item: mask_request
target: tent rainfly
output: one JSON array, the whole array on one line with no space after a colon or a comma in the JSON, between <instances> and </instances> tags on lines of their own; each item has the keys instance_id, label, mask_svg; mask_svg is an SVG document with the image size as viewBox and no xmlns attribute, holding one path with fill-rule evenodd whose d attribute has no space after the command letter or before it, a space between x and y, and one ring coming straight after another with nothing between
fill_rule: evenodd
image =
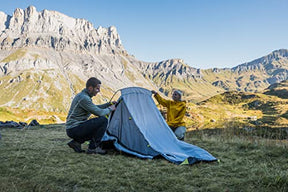
<instances>
[{"instance_id":1,"label":"tent rainfly","mask_svg":"<svg viewBox=\"0 0 288 192\"><path fill-rule=\"evenodd\" d=\"M115 147L119 150L136 156L142 158L147 158L152 159L157 156L162 156L169 161L178 164L191 164L202 161L209 161L207 162L218 160L204 149L177 139L173 132L169 127L162 116L151 96L151 91L138 87L129 87L127 88L121 89L121 93L116 110L110 115L107 130L103 138L103 141L113 141Z\"/></svg>"}]
</instances>

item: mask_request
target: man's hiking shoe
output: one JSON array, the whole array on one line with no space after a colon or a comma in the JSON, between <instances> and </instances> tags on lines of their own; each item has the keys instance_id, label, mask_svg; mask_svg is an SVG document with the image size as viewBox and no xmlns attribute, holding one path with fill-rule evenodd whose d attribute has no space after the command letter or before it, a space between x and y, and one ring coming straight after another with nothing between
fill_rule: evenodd
<instances>
[{"instance_id":1,"label":"man's hiking shoe","mask_svg":"<svg viewBox=\"0 0 288 192\"><path fill-rule=\"evenodd\" d=\"M102 149L103 148L98 147L94 149L89 149L89 147L86 153L89 154L101 154L102 155L107 154L107 151Z\"/></svg>"},{"instance_id":2,"label":"man's hiking shoe","mask_svg":"<svg viewBox=\"0 0 288 192\"><path fill-rule=\"evenodd\" d=\"M66 144L71 148L76 152L79 153L85 152L85 151L81 149L81 144L73 140L68 143Z\"/></svg>"}]
</instances>

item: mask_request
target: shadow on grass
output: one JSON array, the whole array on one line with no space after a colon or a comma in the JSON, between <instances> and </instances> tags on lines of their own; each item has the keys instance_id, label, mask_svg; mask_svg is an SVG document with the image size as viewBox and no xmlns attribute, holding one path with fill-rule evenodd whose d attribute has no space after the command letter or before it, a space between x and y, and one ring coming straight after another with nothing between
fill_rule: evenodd
<instances>
[{"instance_id":1,"label":"shadow on grass","mask_svg":"<svg viewBox=\"0 0 288 192\"><path fill-rule=\"evenodd\" d=\"M283 99L288 99L288 90L286 89L281 89L275 90L277 89L274 89L264 92L265 93L263 94L276 96Z\"/></svg>"},{"instance_id":2,"label":"shadow on grass","mask_svg":"<svg viewBox=\"0 0 288 192\"><path fill-rule=\"evenodd\" d=\"M228 137L226 138L237 136L252 137L250 136L268 139L280 140L284 140L288 139L288 128L286 127L282 127L272 128L268 126L257 126L253 127L245 126L238 126L232 123L231 122L231 126L227 125L223 128L218 128L195 130L188 132L187 134L197 135L201 137L201 135L212 136L217 136L215 135L221 136Z\"/></svg>"}]
</instances>

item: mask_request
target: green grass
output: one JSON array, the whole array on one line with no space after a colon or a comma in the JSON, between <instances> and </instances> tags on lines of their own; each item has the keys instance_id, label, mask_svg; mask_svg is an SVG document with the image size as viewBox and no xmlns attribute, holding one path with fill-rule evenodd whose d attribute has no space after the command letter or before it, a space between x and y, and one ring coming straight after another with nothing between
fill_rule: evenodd
<instances>
[{"instance_id":1,"label":"green grass","mask_svg":"<svg viewBox=\"0 0 288 192\"><path fill-rule=\"evenodd\" d=\"M2 60L1 62L5 63L17 60L21 58L26 54L27 50L23 49L19 49L17 50Z\"/></svg>"},{"instance_id":2,"label":"green grass","mask_svg":"<svg viewBox=\"0 0 288 192\"><path fill-rule=\"evenodd\" d=\"M0 107L0 121L6 122L5 121L25 122L28 124L34 119L35 119L41 124L48 124L59 123L56 118L57 116L63 123L64 121L65 123L67 114L65 113L59 113L43 111L38 111L26 109L24 109Z\"/></svg>"},{"instance_id":3,"label":"green grass","mask_svg":"<svg viewBox=\"0 0 288 192\"><path fill-rule=\"evenodd\" d=\"M102 191L200 191L288 191L288 178L287 174L288 164L287 141L267 142L271 140L241 135L236 136L232 134L220 132L216 133L211 130L188 132L186 142L202 147L221 160L219 162L194 164L181 166L173 164L164 159L146 160L123 154L112 150L106 155L90 155L74 153L66 144L69 140L66 135L64 125L46 125L41 127L33 127L29 129L20 130L9 128L1 129L2 138L0 142L0 188L2 192L14 191ZM83 148L87 148L86 144Z\"/></svg>"},{"instance_id":4,"label":"green grass","mask_svg":"<svg viewBox=\"0 0 288 192\"><path fill-rule=\"evenodd\" d=\"M133 72L129 71L128 65L128 61L122 57L121 58L121 62L123 66L123 70L125 71L125 75L127 78L133 82L136 80L137 80L137 79L134 74Z\"/></svg>"},{"instance_id":5,"label":"green grass","mask_svg":"<svg viewBox=\"0 0 288 192\"><path fill-rule=\"evenodd\" d=\"M29 109L37 111L41 110L45 110L48 112L67 112L71 102L72 91L64 76L60 74L60 72L56 70L44 70L40 71L31 72L27 71L24 71L19 74L15 75L8 75L0 78L1 82L0 89L1 89L0 96L0 105L7 107L7 103L11 102L10 106L16 106L20 109ZM75 77L69 77L75 86L73 88L77 94L81 89L77 87L83 88L86 84L78 80L80 79L74 75Z\"/></svg>"}]
</instances>

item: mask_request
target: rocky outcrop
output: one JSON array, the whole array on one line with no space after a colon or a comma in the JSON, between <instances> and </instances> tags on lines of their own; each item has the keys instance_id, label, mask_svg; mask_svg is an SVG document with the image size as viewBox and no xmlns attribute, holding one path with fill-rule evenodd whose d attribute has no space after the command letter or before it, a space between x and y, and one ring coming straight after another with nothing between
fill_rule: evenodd
<instances>
[{"instance_id":1,"label":"rocky outcrop","mask_svg":"<svg viewBox=\"0 0 288 192\"><path fill-rule=\"evenodd\" d=\"M218 87L224 88L225 90L229 90L229 88L228 84L220 80L213 82L212 85Z\"/></svg>"},{"instance_id":2,"label":"rocky outcrop","mask_svg":"<svg viewBox=\"0 0 288 192\"><path fill-rule=\"evenodd\" d=\"M0 29L2 32L0 36L0 48L3 49L19 48L24 47L33 47L50 48L59 51L63 51L67 50L72 51L87 51L96 54L116 54L114 53L127 54L123 46L122 46L120 38L115 27L113 26L106 28L100 26L97 30L93 27L92 23L84 19L75 19L55 11L44 10L38 13L35 7L31 6L24 10L17 8L12 16L9 16L2 12L0 12Z\"/></svg>"},{"instance_id":3,"label":"rocky outcrop","mask_svg":"<svg viewBox=\"0 0 288 192\"><path fill-rule=\"evenodd\" d=\"M201 74L200 70L189 66L187 64L186 65L182 59L170 59L165 61L150 63L146 63L142 62L138 63L138 68L142 71L144 75L148 76L153 79L154 78L158 76L164 77L163 78L164 82L165 81L172 75L180 79L186 79L191 77L194 78L201 78Z\"/></svg>"}]
</instances>

